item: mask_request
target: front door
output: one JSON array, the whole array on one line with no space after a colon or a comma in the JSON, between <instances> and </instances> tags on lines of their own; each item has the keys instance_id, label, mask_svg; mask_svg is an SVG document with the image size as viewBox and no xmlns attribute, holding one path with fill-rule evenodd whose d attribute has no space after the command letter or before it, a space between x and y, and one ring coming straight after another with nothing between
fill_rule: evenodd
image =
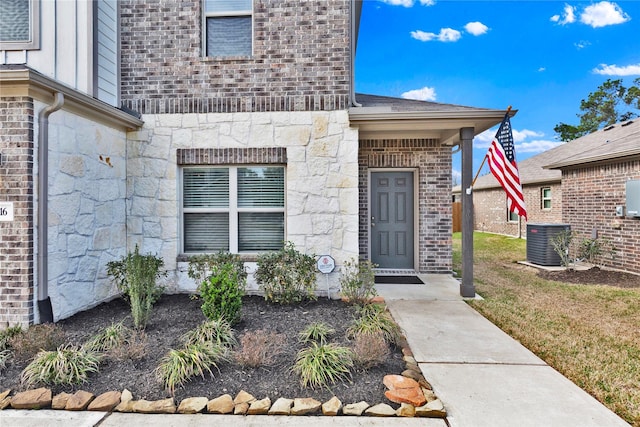
<instances>
[{"instance_id":1,"label":"front door","mask_svg":"<svg viewBox=\"0 0 640 427\"><path fill-rule=\"evenodd\" d=\"M414 269L414 189L413 172L384 172L371 172L371 216L370 220L371 238L371 259L379 268L396 269Z\"/></svg>"}]
</instances>

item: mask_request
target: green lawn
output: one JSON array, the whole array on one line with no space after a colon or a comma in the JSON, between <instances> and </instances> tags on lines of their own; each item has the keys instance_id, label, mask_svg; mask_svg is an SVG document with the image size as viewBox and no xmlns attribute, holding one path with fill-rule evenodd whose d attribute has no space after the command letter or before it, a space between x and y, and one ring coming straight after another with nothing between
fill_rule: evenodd
<instances>
[{"instance_id":1,"label":"green lawn","mask_svg":"<svg viewBox=\"0 0 640 427\"><path fill-rule=\"evenodd\" d=\"M626 420L636 427L640 427L640 289L623 289L605 286L567 284L541 279L536 274L536 269L515 263L526 258L526 241L503 236L476 232L474 236L474 281L477 291L485 300L469 302L473 307L552 366ZM461 272L461 234L456 232L453 237L454 253L454 270Z\"/></svg>"}]
</instances>

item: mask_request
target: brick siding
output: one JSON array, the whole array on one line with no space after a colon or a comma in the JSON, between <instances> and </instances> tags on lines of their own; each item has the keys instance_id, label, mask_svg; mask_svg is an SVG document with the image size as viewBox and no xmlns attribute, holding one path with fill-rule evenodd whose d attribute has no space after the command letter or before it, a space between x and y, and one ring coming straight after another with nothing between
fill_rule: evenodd
<instances>
[{"instance_id":1,"label":"brick siding","mask_svg":"<svg viewBox=\"0 0 640 427\"><path fill-rule=\"evenodd\" d=\"M562 215L564 222L571 224L572 230L578 232L581 237L590 238L595 229L599 238L603 238L611 242L616 249L612 260L609 256L601 256L598 262L608 267L640 273L640 218L618 218L615 214L615 206L626 205L626 181L630 179L640 179L640 160L630 160L613 164L572 170L563 170L562 189L564 195Z\"/></svg>"},{"instance_id":2,"label":"brick siding","mask_svg":"<svg viewBox=\"0 0 640 427\"><path fill-rule=\"evenodd\" d=\"M10 325L20 325L25 326L33 323L34 317L33 299L34 265L33 245L34 241L33 178L34 150L34 112L33 99L26 97L2 98L0 102L0 151L4 159L4 164L0 166L0 201L13 203L15 219L11 222L0 222L0 329Z\"/></svg>"},{"instance_id":3,"label":"brick siding","mask_svg":"<svg viewBox=\"0 0 640 427\"><path fill-rule=\"evenodd\" d=\"M443 146L436 140L410 139L406 140L361 140L359 144L359 236L360 258L368 259L369 235L368 223L369 195L368 185L369 169L374 168L416 168L418 172L418 201L419 228L416 233L418 246L419 271L425 273L443 273L450 272L452 268L451 262L452 228L451 187L452 183L450 147Z\"/></svg>"},{"instance_id":4,"label":"brick siding","mask_svg":"<svg viewBox=\"0 0 640 427\"><path fill-rule=\"evenodd\" d=\"M202 52L202 14L200 1L166 0L152 1L122 0L121 5L121 97L124 105L143 114L273 111L307 111L344 109L348 107L350 70L349 65L350 9L349 0L307 0L303 1L255 0L253 19L253 53L252 57L204 58Z\"/></svg>"},{"instance_id":5,"label":"brick siding","mask_svg":"<svg viewBox=\"0 0 640 427\"><path fill-rule=\"evenodd\" d=\"M474 190L474 230L525 238L527 220L508 222L505 191L499 188ZM562 223L562 192L560 183L523 185L523 191L528 217L528 223ZM542 209L541 190L546 187L551 188L551 209Z\"/></svg>"}]
</instances>

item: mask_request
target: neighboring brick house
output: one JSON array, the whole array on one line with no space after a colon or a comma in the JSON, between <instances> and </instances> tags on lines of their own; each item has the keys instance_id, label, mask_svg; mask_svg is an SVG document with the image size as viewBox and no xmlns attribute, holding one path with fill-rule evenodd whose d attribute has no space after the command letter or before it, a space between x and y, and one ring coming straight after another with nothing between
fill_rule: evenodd
<instances>
[{"instance_id":1,"label":"neighboring brick house","mask_svg":"<svg viewBox=\"0 0 640 427\"><path fill-rule=\"evenodd\" d=\"M640 218L637 213L630 214L631 207L627 205L628 201L640 200L640 120L616 124L568 143L583 149L568 157L560 158L544 167L562 171L562 221L571 225L573 231L577 232L580 237L591 239L596 237L610 242L614 248L613 257L606 253L598 259L598 263L608 267L640 273ZM633 186L628 185L628 181L635 181Z\"/></svg>"},{"instance_id":2,"label":"neighboring brick house","mask_svg":"<svg viewBox=\"0 0 640 427\"><path fill-rule=\"evenodd\" d=\"M148 2L134 0L52 2L3 0L0 19L12 18L13 26L0 25L0 155L0 203L11 210L14 218L0 222L0 326L45 321L48 300L55 321L118 295L104 267L136 246L161 256L169 273L165 283L171 292L195 291L196 285L186 275L188 255L225 249L242 255L251 274L257 254L291 241L305 253L333 255L338 268L327 280L331 289L337 290L340 266L350 258L370 258L389 270L443 273L451 272L451 150L461 142L461 135L477 134L502 121L503 111L354 94L354 58L361 2L346 0L285 1L265 0L226 2L165 0ZM250 278L249 290L257 289Z\"/></svg>"}]
</instances>

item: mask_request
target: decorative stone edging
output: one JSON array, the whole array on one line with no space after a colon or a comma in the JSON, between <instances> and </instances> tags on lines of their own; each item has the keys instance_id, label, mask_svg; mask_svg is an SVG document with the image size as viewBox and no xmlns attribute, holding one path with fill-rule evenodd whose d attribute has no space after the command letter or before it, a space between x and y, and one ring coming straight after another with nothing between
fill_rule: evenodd
<instances>
[{"instance_id":1,"label":"decorative stone edging","mask_svg":"<svg viewBox=\"0 0 640 427\"><path fill-rule=\"evenodd\" d=\"M51 390L44 387L17 393L10 397L11 389L0 393L0 411L8 408L19 409L43 409L47 408L74 411L91 411L160 414L193 414L198 413L252 415L309 415L321 413L326 416L346 415L344 416L416 417L444 418L447 414L445 409L422 374L408 346L404 345L402 349L406 369L399 375L386 375L383 380L386 387L385 396L391 401L401 405L397 410L385 403L371 405L364 401L344 405L336 396L323 403L313 398L278 398L273 404L268 397L260 400L243 390L238 393L235 398L226 393L211 400L205 397L192 397L183 399L177 407L173 398L151 401L142 399L134 401L130 390L110 391L97 396L87 391L79 390L73 394L63 393L53 396Z\"/></svg>"}]
</instances>

